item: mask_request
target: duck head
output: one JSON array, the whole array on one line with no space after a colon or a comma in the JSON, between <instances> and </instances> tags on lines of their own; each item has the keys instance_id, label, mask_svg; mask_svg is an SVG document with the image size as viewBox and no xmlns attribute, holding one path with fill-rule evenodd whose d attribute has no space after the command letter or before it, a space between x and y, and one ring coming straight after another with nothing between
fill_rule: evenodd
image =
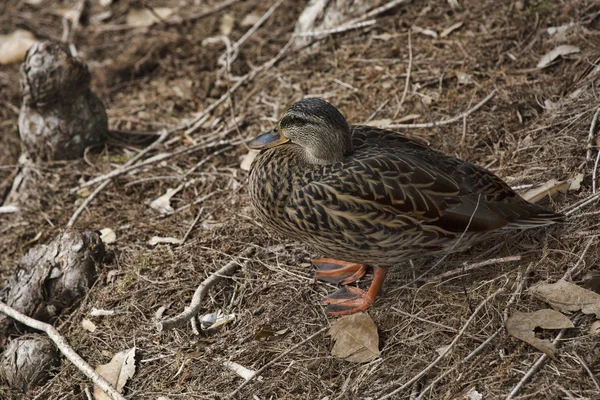
<instances>
[{"instance_id":1,"label":"duck head","mask_svg":"<svg viewBox=\"0 0 600 400\"><path fill-rule=\"evenodd\" d=\"M251 149L262 150L282 145L292 145L299 146L306 160L313 164L329 164L342 159L353 152L352 148L350 128L344 116L332 105L322 99L314 98L307 98L297 102L288 109L273 130L259 136L248 144Z\"/></svg>"}]
</instances>

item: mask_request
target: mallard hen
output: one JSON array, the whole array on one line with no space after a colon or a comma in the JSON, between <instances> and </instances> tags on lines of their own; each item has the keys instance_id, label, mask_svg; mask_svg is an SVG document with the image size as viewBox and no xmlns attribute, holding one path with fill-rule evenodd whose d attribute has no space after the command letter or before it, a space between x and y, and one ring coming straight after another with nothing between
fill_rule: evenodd
<instances>
[{"instance_id":1,"label":"mallard hen","mask_svg":"<svg viewBox=\"0 0 600 400\"><path fill-rule=\"evenodd\" d=\"M433 150L422 144L393 132L365 126L349 126L344 117L334 106L320 99L309 98L297 102L288 109L273 130L259 136L250 143L251 148L261 150L252 166L250 174L250 196L257 215L266 226L276 232L304 243L328 257L314 260L316 278L335 283L348 284L364 276L367 265L374 268L373 282L367 292L348 285L325 299L329 315L343 315L362 311L371 306L384 281L388 268L418 256L464 250L474 243L495 233L538 227L564 221L564 216L526 201L499 178L485 169Z\"/></svg>"}]
</instances>

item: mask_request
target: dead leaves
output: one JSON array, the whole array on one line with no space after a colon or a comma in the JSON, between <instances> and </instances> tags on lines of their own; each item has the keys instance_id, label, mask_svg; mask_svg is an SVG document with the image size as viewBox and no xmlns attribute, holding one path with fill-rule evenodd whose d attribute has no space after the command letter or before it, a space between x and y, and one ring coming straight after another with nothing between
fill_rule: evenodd
<instances>
[{"instance_id":1,"label":"dead leaves","mask_svg":"<svg viewBox=\"0 0 600 400\"><path fill-rule=\"evenodd\" d=\"M571 178L564 180L560 180L552 179L548 181L540 186L529 189L521 194L524 199L530 202L535 203L547 196L554 197L559 193L565 193L568 191L572 191L579 190L581 186L580 186L583 179L584 175L580 173Z\"/></svg>"},{"instance_id":2,"label":"dead leaves","mask_svg":"<svg viewBox=\"0 0 600 400\"><path fill-rule=\"evenodd\" d=\"M570 45L560 45L549 52L543 56L537 64L537 68L543 69L548 66L555 60L559 57L581 52L581 49L578 47Z\"/></svg>"},{"instance_id":3,"label":"dead leaves","mask_svg":"<svg viewBox=\"0 0 600 400\"><path fill-rule=\"evenodd\" d=\"M121 393L123 388L126 383L135 373L135 355L136 347L116 353L108 364L100 365L96 367L96 371L110 383L115 389ZM94 385L94 390L93 392L95 400L109 400L112 398L104 393L101 389Z\"/></svg>"},{"instance_id":4,"label":"dead leaves","mask_svg":"<svg viewBox=\"0 0 600 400\"><path fill-rule=\"evenodd\" d=\"M376 325L369 315L365 313L360 313L342 317L334 321L328 333L335 342L332 352L333 356L344 359L351 362L360 363L369 362L380 356L379 345L379 338Z\"/></svg>"},{"instance_id":5,"label":"dead leaves","mask_svg":"<svg viewBox=\"0 0 600 400\"><path fill-rule=\"evenodd\" d=\"M540 339L535 336L534 329L538 327L545 329L557 329L570 328L574 327L573 323L565 316L559 312L549 309L544 309L529 313L516 312L507 320L506 327L509 334L518 339L522 340L545 353L550 357L555 358L557 348L548 340Z\"/></svg>"},{"instance_id":6,"label":"dead leaves","mask_svg":"<svg viewBox=\"0 0 600 400\"><path fill-rule=\"evenodd\" d=\"M581 310L585 314L595 314L596 318L600 318L600 295L592 291L583 288L570 282L561 279L557 282L553 284L547 284L545 283L537 285L530 289L531 293L536 297L548 303L556 310L563 312L573 312Z\"/></svg>"},{"instance_id":7,"label":"dead leaves","mask_svg":"<svg viewBox=\"0 0 600 400\"><path fill-rule=\"evenodd\" d=\"M0 35L0 64L7 64L18 63L23 61L28 50L36 41L36 39L32 33L24 30L19 29L7 35Z\"/></svg>"},{"instance_id":8,"label":"dead leaves","mask_svg":"<svg viewBox=\"0 0 600 400\"><path fill-rule=\"evenodd\" d=\"M138 9L134 8L130 9L127 15L126 20L127 25L138 27L147 27L167 19L174 13L172 9L164 7L156 7L158 8L146 9L148 8Z\"/></svg>"},{"instance_id":9,"label":"dead leaves","mask_svg":"<svg viewBox=\"0 0 600 400\"><path fill-rule=\"evenodd\" d=\"M529 313L516 312L507 320L506 327L509 334L516 338L524 341L553 358L556 356L556 348L550 341L537 338L534 333L534 329L538 327L545 329L555 329L574 328L573 323L563 313L569 313L580 311L585 314L595 314L596 318L600 318L600 295L563 279L555 283L541 283L529 289L533 296L549 304L554 310L544 309ZM590 334L594 336L600 327L599 321L595 321L590 328Z\"/></svg>"}]
</instances>

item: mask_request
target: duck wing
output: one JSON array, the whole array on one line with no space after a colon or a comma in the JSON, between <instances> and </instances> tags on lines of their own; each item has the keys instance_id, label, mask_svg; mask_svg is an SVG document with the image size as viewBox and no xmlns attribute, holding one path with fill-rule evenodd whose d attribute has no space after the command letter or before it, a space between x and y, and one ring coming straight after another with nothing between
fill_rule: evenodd
<instances>
[{"instance_id":1,"label":"duck wing","mask_svg":"<svg viewBox=\"0 0 600 400\"><path fill-rule=\"evenodd\" d=\"M290 197L290 205L287 209L289 219L308 221L307 229L317 230L356 231L374 231L378 227L387 233L405 232L435 233L436 238L453 237L463 232L488 232L500 229L514 229L545 225L559 220L562 216L525 201L501 180L486 170L434 151L423 145L392 132L372 129L355 131L355 153L341 162L308 173L302 178L306 184L294 186L298 188Z\"/></svg>"}]
</instances>

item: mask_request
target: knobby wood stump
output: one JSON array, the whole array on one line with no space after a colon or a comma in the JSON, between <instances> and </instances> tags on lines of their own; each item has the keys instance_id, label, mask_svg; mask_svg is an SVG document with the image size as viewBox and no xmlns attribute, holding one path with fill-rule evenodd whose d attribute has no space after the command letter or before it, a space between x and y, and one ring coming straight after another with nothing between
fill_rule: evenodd
<instances>
[{"instance_id":1,"label":"knobby wood stump","mask_svg":"<svg viewBox=\"0 0 600 400\"><path fill-rule=\"evenodd\" d=\"M19 118L19 130L21 139L32 160L53 160L74 159L82 156L86 148L104 142L108 131L107 114L101 101L90 89L91 76L85 63L81 60L72 56L66 47L56 43L47 41L34 44L28 52L20 71L21 77L20 82L22 94L22 102Z\"/></svg>"}]
</instances>

